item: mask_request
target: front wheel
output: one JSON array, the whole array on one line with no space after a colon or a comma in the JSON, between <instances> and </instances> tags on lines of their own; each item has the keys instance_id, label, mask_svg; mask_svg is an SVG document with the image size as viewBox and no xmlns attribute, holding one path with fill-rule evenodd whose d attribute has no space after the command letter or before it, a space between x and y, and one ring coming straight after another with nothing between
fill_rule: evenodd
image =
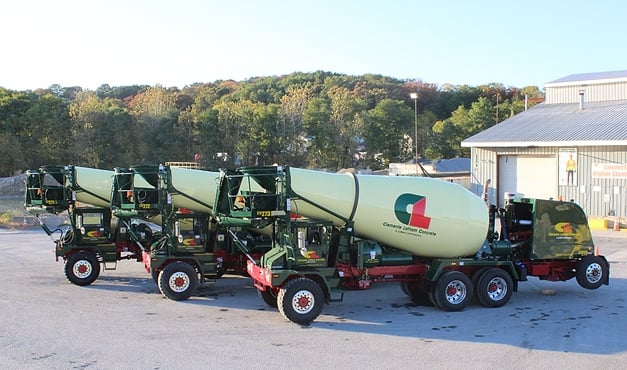
<instances>
[{"instance_id":1,"label":"front wheel","mask_svg":"<svg viewBox=\"0 0 627 370\"><path fill-rule=\"evenodd\" d=\"M462 310L471 302L473 294L472 283L469 277L463 273L458 271L448 271L441 275L436 284L433 291L433 295L436 306L441 308L446 311L458 311Z\"/></svg>"},{"instance_id":2,"label":"front wheel","mask_svg":"<svg viewBox=\"0 0 627 370\"><path fill-rule=\"evenodd\" d=\"M160 271L155 269L156 268L150 268L151 272L150 272L153 279L158 286L159 283L159 277Z\"/></svg>"},{"instance_id":3,"label":"front wheel","mask_svg":"<svg viewBox=\"0 0 627 370\"><path fill-rule=\"evenodd\" d=\"M169 264L159 273L158 282L159 289L164 296L173 300L185 300L191 297L198 285L198 274L192 265L185 262L178 261Z\"/></svg>"},{"instance_id":4,"label":"front wheel","mask_svg":"<svg viewBox=\"0 0 627 370\"><path fill-rule=\"evenodd\" d=\"M100 265L94 253L87 251L80 251L69 256L65 264L65 269L64 267L66 278L72 283L81 286L91 285L98 277L100 272Z\"/></svg>"},{"instance_id":5,"label":"front wheel","mask_svg":"<svg viewBox=\"0 0 627 370\"><path fill-rule=\"evenodd\" d=\"M576 280L581 287L588 289L597 289L608 279L609 269L606 261L602 257L589 255L585 257L577 263L576 270Z\"/></svg>"},{"instance_id":6,"label":"front wheel","mask_svg":"<svg viewBox=\"0 0 627 370\"><path fill-rule=\"evenodd\" d=\"M277 302L278 308L283 317L295 323L302 325L308 325L318 317L322 310L324 303L324 294L320 286L312 280L307 278L297 278L288 282L284 287L280 289L277 298Z\"/></svg>"},{"instance_id":7,"label":"front wheel","mask_svg":"<svg viewBox=\"0 0 627 370\"><path fill-rule=\"evenodd\" d=\"M513 290L513 281L510 275L505 271L499 268L491 268L481 274L476 284L475 289L477 298L480 304L485 307L499 307L505 305L511 297Z\"/></svg>"}]
</instances>

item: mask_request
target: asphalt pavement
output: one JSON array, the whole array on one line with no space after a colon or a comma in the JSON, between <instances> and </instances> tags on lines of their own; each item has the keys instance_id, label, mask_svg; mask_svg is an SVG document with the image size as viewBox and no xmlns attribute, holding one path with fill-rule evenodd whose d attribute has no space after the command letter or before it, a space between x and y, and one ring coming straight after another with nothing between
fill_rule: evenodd
<instances>
[{"instance_id":1,"label":"asphalt pavement","mask_svg":"<svg viewBox=\"0 0 627 370\"><path fill-rule=\"evenodd\" d=\"M378 284L365 291L346 291L343 302L326 304L320 317L309 326L300 326L284 320L277 310L265 305L247 277L228 276L203 287L188 301L176 302L161 297L150 275L144 271L142 265L133 261L119 261L116 270L104 270L94 284L83 288L70 284L63 275L63 262L55 262L52 241L40 230L17 231L0 229L0 274L3 284L0 299L0 367L9 369L248 369L322 369L331 368L366 369L537 369L542 367L581 369L625 369L627 358L627 317L625 308L627 296L627 231L594 231L595 242L611 264L610 285L594 290L582 289L573 278L566 282L547 282L534 278L522 283L507 305L493 309L473 305L460 312L445 312L435 308L412 304L397 284Z\"/></svg>"}]
</instances>

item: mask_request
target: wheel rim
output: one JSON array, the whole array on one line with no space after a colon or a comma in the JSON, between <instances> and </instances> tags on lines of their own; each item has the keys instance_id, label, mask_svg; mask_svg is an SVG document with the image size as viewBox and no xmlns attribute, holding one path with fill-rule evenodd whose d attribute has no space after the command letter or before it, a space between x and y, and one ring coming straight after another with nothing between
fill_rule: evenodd
<instances>
[{"instance_id":1,"label":"wheel rim","mask_svg":"<svg viewBox=\"0 0 627 370\"><path fill-rule=\"evenodd\" d=\"M602 277L602 267L597 263L590 263L586 268L586 279L591 283L596 283L600 281Z\"/></svg>"},{"instance_id":2,"label":"wheel rim","mask_svg":"<svg viewBox=\"0 0 627 370\"><path fill-rule=\"evenodd\" d=\"M467 293L467 289L464 283L459 280L453 280L447 285L446 290L445 296L447 301L452 304L458 304L462 302L465 298Z\"/></svg>"},{"instance_id":3,"label":"wheel rim","mask_svg":"<svg viewBox=\"0 0 627 370\"><path fill-rule=\"evenodd\" d=\"M486 286L488 296L491 300L496 301L503 299L507 293L507 284L503 278L499 277L495 277L489 281L487 287Z\"/></svg>"},{"instance_id":4,"label":"wheel rim","mask_svg":"<svg viewBox=\"0 0 627 370\"><path fill-rule=\"evenodd\" d=\"M168 281L169 288L173 291L179 293L186 291L189 287L191 283L189 277L186 273L182 272L174 272L170 277Z\"/></svg>"},{"instance_id":5,"label":"wheel rim","mask_svg":"<svg viewBox=\"0 0 627 370\"><path fill-rule=\"evenodd\" d=\"M293 296L292 301L292 306L295 311L300 314L306 314L310 312L313 308L315 303L315 299L313 294L309 291L305 290L300 290Z\"/></svg>"},{"instance_id":6,"label":"wheel rim","mask_svg":"<svg viewBox=\"0 0 627 370\"><path fill-rule=\"evenodd\" d=\"M92 265L86 260L80 260L75 262L72 268L73 273L77 278L84 279L89 277L92 273Z\"/></svg>"}]
</instances>

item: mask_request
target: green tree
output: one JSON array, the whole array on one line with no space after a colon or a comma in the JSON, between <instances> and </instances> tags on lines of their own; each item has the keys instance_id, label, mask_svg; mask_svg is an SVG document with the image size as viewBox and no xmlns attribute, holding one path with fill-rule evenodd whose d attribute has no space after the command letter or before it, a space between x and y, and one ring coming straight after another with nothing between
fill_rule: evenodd
<instances>
[{"instance_id":1,"label":"green tree","mask_svg":"<svg viewBox=\"0 0 627 370\"><path fill-rule=\"evenodd\" d=\"M137 145L142 163L163 163L167 161L181 161L186 159L190 161L194 158L191 153L185 154L188 143L183 139L181 131L177 125L179 114L176 105L177 92L166 89L160 85L156 85L145 90L136 95L128 103L129 110L137 122L138 136Z\"/></svg>"},{"instance_id":2,"label":"green tree","mask_svg":"<svg viewBox=\"0 0 627 370\"><path fill-rule=\"evenodd\" d=\"M0 177L14 176L19 169L24 169L28 167L27 163L25 159L25 154L22 149L22 146L14 133L2 131L0 134L0 156L4 159L0 161Z\"/></svg>"},{"instance_id":3,"label":"green tree","mask_svg":"<svg viewBox=\"0 0 627 370\"><path fill-rule=\"evenodd\" d=\"M321 97L313 97L307 101L307 105L303 113L303 125L308 143L307 150L307 155L309 167L318 168L327 168L337 166L337 159L335 156L335 138L336 132L330 120L331 114L331 110L330 101Z\"/></svg>"},{"instance_id":4,"label":"green tree","mask_svg":"<svg viewBox=\"0 0 627 370\"><path fill-rule=\"evenodd\" d=\"M366 166L375 169L386 168L390 162L397 161L404 162L412 157L412 142L410 132L410 128L414 128L414 112L401 100L384 99L378 103L376 107L368 112L368 115L364 138L367 151L366 162Z\"/></svg>"},{"instance_id":5,"label":"green tree","mask_svg":"<svg viewBox=\"0 0 627 370\"><path fill-rule=\"evenodd\" d=\"M72 141L71 134L71 123L68 108L68 104L65 99L59 98L50 94L45 94L34 100L30 108L23 115L24 128L28 131L29 135L21 140L29 149L29 156L27 156L27 164L29 168L35 168L45 164L66 164L71 155L70 149Z\"/></svg>"},{"instance_id":6,"label":"green tree","mask_svg":"<svg viewBox=\"0 0 627 370\"><path fill-rule=\"evenodd\" d=\"M333 126L335 134L334 139L334 156L337 160L336 165L331 168L336 170L342 168L353 167L358 157L358 148L364 135L363 131L365 114L364 113L366 105L364 101L359 98L346 88L340 87L330 88L327 93L331 102L331 113L330 122Z\"/></svg>"},{"instance_id":7,"label":"green tree","mask_svg":"<svg viewBox=\"0 0 627 370\"><path fill-rule=\"evenodd\" d=\"M114 167L133 165L137 157L138 130L134 124L135 121L119 100L109 99L101 99L93 92L87 91L78 94L70 106L69 113L72 120L72 163L90 167L110 169Z\"/></svg>"},{"instance_id":8,"label":"green tree","mask_svg":"<svg viewBox=\"0 0 627 370\"><path fill-rule=\"evenodd\" d=\"M26 169L29 162L26 157L27 153L25 140L32 136L25 124L23 117L32 105L31 95L0 88L0 143L2 147L0 154L3 154L0 169L0 176L12 176L19 169Z\"/></svg>"},{"instance_id":9,"label":"green tree","mask_svg":"<svg viewBox=\"0 0 627 370\"><path fill-rule=\"evenodd\" d=\"M438 136L434 140L434 146L428 150L430 155L442 158L464 157L468 157L470 153L468 148L462 148L461 143L464 139L484 130L495 124L495 110L493 106L486 98L482 97L476 102L472 103L470 110L461 105L453 113L450 118L436 123L433 128L433 132Z\"/></svg>"},{"instance_id":10,"label":"green tree","mask_svg":"<svg viewBox=\"0 0 627 370\"><path fill-rule=\"evenodd\" d=\"M426 156L431 159L438 159L442 158L447 159L458 157L462 154L462 149L460 144L465 135L463 129L455 124L449 119L446 120L438 121L433 125L434 139L432 144L425 152Z\"/></svg>"}]
</instances>

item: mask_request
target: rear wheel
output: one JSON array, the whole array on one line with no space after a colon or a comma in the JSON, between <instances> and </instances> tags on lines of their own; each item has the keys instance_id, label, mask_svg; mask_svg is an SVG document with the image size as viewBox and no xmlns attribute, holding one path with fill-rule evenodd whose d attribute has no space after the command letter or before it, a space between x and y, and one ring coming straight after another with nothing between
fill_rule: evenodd
<instances>
[{"instance_id":1,"label":"rear wheel","mask_svg":"<svg viewBox=\"0 0 627 370\"><path fill-rule=\"evenodd\" d=\"M576 272L576 280L581 287L588 289L598 289L606 280L609 273L608 267L606 262L602 257L596 256L586 256L577 263Z\"/></svg>"},{"instance_id":2,"label":"rear wheel","mask_svg":"<svg viewBox=\"0 0 627 370\"><path fill-rule=\"evenodd\" d=\"M446 311L459 311L464 309L469 304L472 299L473 292L472 287L472 283L469 277L463 273L458 271L449 271L442 274L435 286L433 292L433 297L436 305Z\"/></svg>"},{"instance_id":3,"label":"rear wheel","mask_svg":"<svg viewBox=\"0 0 627 370\"><path fill-rule=\"evenodd\" d=\"M263 300L269 307L278 308L277 299L278 292L268 287L266 287L266 289L262 291L258 290L259 294Z\"/></svg>"},{"instance_id":4,"label":"rear wheel","mask_svg":"<svg viewBox=\"0 0 627 370\"><path fill-rule=\"evenodd\" d=\"M72 283L81 286L91 285L98 277L100 272L100 265L94 253L87 251L80 251L69 256L64 267L66 278Z\"/></svg>"},{"instance_id":5,"label":"rear wheel","mask_svg":"<svg viewBox=\"0 0 627 370\"><path fill-rule=\"evenodd\" d=\"M513 290L513 281L510 275L505 271L499 268L491 268L482 273L475 286L476 295L479 303L485 307L499 307L505 305L511 297Z\"/></svg>"},{"instance_id":6,"label":"rear wheel","mask_svg":"<svg viewBox=\"0 0 627 370\"><path fill-rule=\"evenodd\" d=\"M426 289L420 286L414 282L401 282L401 289L407 296L411 298L412 302L418 305L431 306L433 304L429 298L429 295Z\"/></svg>"},{"instance_id":7,"label":"rear wheel","mask_svg":"<svg viewBox=\"0 0 627 370\"><path fill-rule=\"evenodd\" d=\"M169 264L160 272L158 280L158 285L161 292L167 298L174 300L185 300L191 297L198 286L198 273L191 264L182 261L178 261Z\"/></svg>"},{"instance_id":8,"label":"rear wheel","mask_svg":"<svg viewBox=\"0 0 627 370\"><path fill-rule=\"evenodd\" d=\"M307 325L316 319L321 312L324 304L324 294L320 286L312 280L307 278L297 278L288 282L284 287L279 290L277 298L277 303L279 311L286 319L298 324Z\"/></svg>"}]
</instances>

